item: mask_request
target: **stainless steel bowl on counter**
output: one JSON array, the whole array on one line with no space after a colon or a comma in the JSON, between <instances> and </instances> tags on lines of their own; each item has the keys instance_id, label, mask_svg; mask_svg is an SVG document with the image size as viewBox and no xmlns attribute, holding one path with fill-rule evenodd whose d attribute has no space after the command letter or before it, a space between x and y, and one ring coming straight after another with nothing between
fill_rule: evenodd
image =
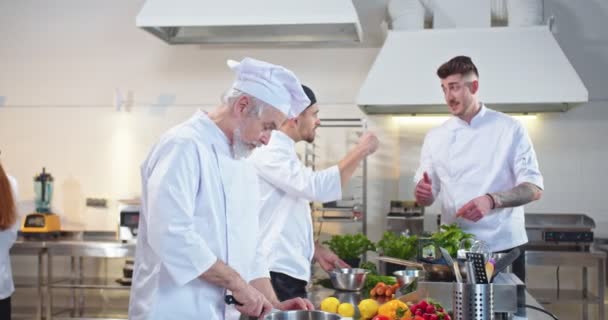
<instances>
[{"instance_id":1,"label":"stainless steel bowl on counter","mask_svg":"<svg viewBox=\"0 0 608 320\"><path fill-rule=\"evenodd\" d=\"M414 281L414 280L419 279L424 280L425 274L426 273L422 270L418 269L407 269L403 270L395 271L393 274L396 278L399 285L401 287L408 285Z\"/></svg>"},{"instance_id":2,"label":"stainless steel bowl on counter","mask_svg":"<svg viewBox=\"0 0 608 320\"><path fill-rule=\"evenodd\" d=\"M334 288L338 290L351 291L358 291L362 289L365 284L366 277L369 271L365 269L355 268L343 268L339 269L335 269L329 272L331 282Z\"/></svg>"},{"instance_id":3,"label":"stainless steel bowl on counter","mask_svg":"<svg viewBox=\"0 0 608 320\"><path fill-rule=\"evenodd\" d=\"M337 314L329 313L321 311L306 311L301 310L297 311L274 311L264 317L263 320L339 320L342 318ZM241 315L240 320L258 320L258 317L250 317Z\"/></svg>"},{"instance_id":4,"label":"stainless steel bowl on counter","mask_svg":"<svg viewBox=\"0 0 608 320\"><path fill-rule=\"evenodd\" d=\"M340 320L341 318L339 315L320 311L279 311L271 313L264 317L264 320Z\"/></svg>"}]
</instances>

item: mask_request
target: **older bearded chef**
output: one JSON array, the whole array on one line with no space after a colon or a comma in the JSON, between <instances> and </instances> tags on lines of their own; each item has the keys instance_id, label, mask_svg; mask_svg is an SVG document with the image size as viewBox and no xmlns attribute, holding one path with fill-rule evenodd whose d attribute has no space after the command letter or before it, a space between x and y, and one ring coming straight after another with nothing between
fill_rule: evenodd
<instances>
[{"instance_id":1,"label":"older bearded chef","mask_svg":"<svg viewBox=\"0 0 608 320\"><path fill-rule=\"evenodd\" d=\"M298 80L292 72L282 67L245 57L240 63L228 62L231 69L236 72L237 78L232 87L225 95L220 106L208 114L198 111L188 120L167 131L154 147L141 167L142 185L142 208L129 310L129 320L171 319L238 319L239 312L256 317L272 307L261 293L248 284L253 274L257 274L254 258L258 235L258 209L259 204L256 174L241 158L257 145L263 131L279 127L293 105L307 106L309 102ZM243 305L236 307L223 303L228 290Z\"/></svg>"}]
</instances>

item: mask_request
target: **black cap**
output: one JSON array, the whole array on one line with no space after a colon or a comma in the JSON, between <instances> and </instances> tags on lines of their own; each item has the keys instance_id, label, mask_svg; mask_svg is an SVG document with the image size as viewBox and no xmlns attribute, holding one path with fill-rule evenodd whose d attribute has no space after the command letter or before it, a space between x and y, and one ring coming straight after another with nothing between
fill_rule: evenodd
<instances>
[{"instance_id":1,"label":"black cap","mask_svg":"<svg viewBox=\"0 0 608 320\"><path fill-rule=\"evenodd\" d=\"M302 85L302 87L306 95L311 102L307 107L309 107L313 105L317 102L316 97L313 91L308 86L304 85Z\"/></svg>"}]
</instances>

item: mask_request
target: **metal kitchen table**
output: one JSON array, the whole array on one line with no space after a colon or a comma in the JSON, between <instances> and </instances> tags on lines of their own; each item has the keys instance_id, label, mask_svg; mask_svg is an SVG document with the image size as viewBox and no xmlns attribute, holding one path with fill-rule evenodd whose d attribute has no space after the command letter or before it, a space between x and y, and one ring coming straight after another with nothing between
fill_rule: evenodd
<instances>
[{"instance_id":1,"label":"metal kitchen table","mask_svg":"<svg viewBox=\"0 0 608 320\"><path fill-rule=\"evenodd\" d=\"M589 304L597 304L598 308L599 320L605 320L605 288L606 282L604 270L605 266L606 253L597 251L592 248L590 252L564 251L526 251L526 264L538 266L570 266L582 268L582 290L561 290L558 284L557 290L549 289L528 289L533 296L541 303L559 302L574 303L579 303L583 305L582 312L582 319L585 320L589 319L588 312L588 308ZM588 268L596 268L598 281L597 296L590 293L588 289Z\"/></svg>"},{"instance_id":2,"label":"metal kitchen table","mask_svg":"<svg viewBox=\"0 0 608 320\"><path fill-rule=\"evenodd\" d=\"M47 292L48 302L46 310L47 319L53 319L54 315L52 303L52 289L72 289L72 304L71 317L65 319L83 319L84 307L84 289L104 289L129 290L130 286L125 286L115 283L108 283L107 279L84 279L83 260L84 257L100 258L121 258L134 257L135 251L135 244L131 243L123 243L116 241L60 241L49 244L48 253L47 273L49 281L47 288ZM71 257L71 271L72 277L66 280L53 282L52 259L55 256L64 256ZM75 290L79 291L77 303ZM123 319L122 318L103 318L107 320L114 319ZM59 317L55 319L64 319Z\"/></svg>"},{"instance_id":3,"label":"metal kitchen table","mask_svg":"<svg viewBox=\"0 0 608 320\"><path fill-rule=\"evenodd\" d=\"M37 288L37 295L38 299L36 319L42 319L42 314L45 313L45 319L50 320L55 316L53 308L53 289L72 289L72 304L71 315L75 317L77 312L82 316L84 308L83 289L112 289L129 290L130 286L123 286L116 283L101 279L84 279L83 258L87 257L98 258L119 258L134 257L135 249L135 243L123 243L116 240L115 233L111 232L102 233L94 232L66 232L57 240L30 240L19 238L11 249L11 255L32 255L38 258L36 281L33 287ZM67 279L53 279L52 261L54 256L63 256L71 258L71 277ZM46 275L44 275L44 256L46 256ZM25 287L18 282L21 278L17 278L17 287ZM76 289L79 291L77 303ZM103 318L107 320L113 318Z\"/></svg>"},{"instance_id":4,"label":"metal kitchen table","mask_svg":"<svg viewBox=\"0 0 608 320\"><path fill-rule=\"evenodd\" d=\"M44 281L44 277L43 270L44 272L43 262L47 252L45 241L26 241L19 239L13 246L10 251L10 255L37 256L37 273L32 283L31 278L15 278L15 288L36 288L37 292L36 293L38 300L36 307L36 314L35 319L42 319L44 300L43 292L46 285Z\"/></svg>"}]
</instances>

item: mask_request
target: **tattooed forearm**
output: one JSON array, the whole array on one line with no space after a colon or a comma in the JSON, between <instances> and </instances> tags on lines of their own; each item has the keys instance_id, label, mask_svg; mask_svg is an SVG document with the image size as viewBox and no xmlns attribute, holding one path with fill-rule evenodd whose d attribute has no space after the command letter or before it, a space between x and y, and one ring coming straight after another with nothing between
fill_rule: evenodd
<instances>
[{"instance_id":1,"label":"tattooed forearm","mask_svg":"<svg viewBox=\"0 0 608 320\"><path fill-rule=\"evenodd\" d=\"M495 208L501 208L514 207L521 206L536 200L540 199L542 194L542 190L537 186L533 184L525 182L517 186L510 190L491 194L495 202Z\"/></svg>"}]
</instances>

